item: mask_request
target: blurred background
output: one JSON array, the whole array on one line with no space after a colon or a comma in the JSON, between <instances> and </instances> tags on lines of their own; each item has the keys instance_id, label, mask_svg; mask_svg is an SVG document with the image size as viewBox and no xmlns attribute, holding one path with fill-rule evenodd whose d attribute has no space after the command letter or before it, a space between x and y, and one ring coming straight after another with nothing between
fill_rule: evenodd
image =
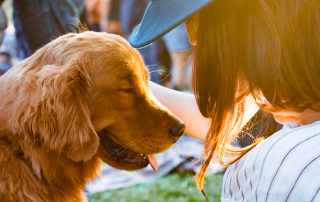
<instances>
[{"instance_id":1,"label":"blurred background","mask_svg":"<svg viewBox=\"0 0 320 202\"><path fill-rule=\"evenodd\" d=\"M7 20L7 28L2 28L3 34L2 43L0 48L1 54L6 56L6 60L11 59L11 66L29 56L39 48L58 36L71 32L77 32L77 26L81 23L87 26L89 30L99 32L105 32L117 34L128 39L135 28L141 20L148 4L149 0L0 0ZM150 71L151 80L164 86L178 90L191 90L191 71L193 47L189 43L185 25L181 24L176 28L159 40L150 45L139 50L143 57L146 65ZM4 69L1 68L1 73L5 73L8 69L7 63Z\"/></svg>"},{"instance_id":2,"label":"blurred background","mask_svg":"<svg viewBox=\"0 0 320 202\"><path fill-rule=\"evenodd\" d=\"M128 39L135 28L141 20L150 0L0 0L1 4L0 17L0 76L17 63L33 54L36 50L57 37L70 32L77 32L77 27L81 24L86 25L90 31L113 33ZM118 202L125 201L172 201L176 202L195 201L206 201L196 186L194 176L199 171L203 149L203 142L188 136L184 135L169 151L156 155L159 166L158 172L154 172L150 166L140 171L129 172L114 169L106 164L102 165L100 178L88 184L86 190L88 198L92 201L114 201ZM192 93L191 84L191 72L193 47L189 43L185 25L181 24L162 38L150 45L138 50L144 58L145 64L149 70L151 80L166 87L181 91ZM205 189L210 201L220 201L222 174L212 175L224 171L223 170L209 170L207 180L208 184Z\"/></svg>"}]
</instances>

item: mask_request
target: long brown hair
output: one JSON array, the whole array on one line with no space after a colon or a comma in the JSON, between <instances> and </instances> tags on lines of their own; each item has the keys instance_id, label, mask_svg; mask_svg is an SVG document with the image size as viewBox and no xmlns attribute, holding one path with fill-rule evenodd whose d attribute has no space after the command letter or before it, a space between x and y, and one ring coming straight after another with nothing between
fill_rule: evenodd
<instances>
[{"instance_id":1,"label":"long brown hair","mask_svg":"<svg viewBox=\"0 0 320 202\"><path fill-rule=\"evenodd\" d=\"M320 112L320 0L217 0L200 11L200 18L193 70L193 86L197 102L202 115L212 119L211 126L205 141L205 154L207 158L197 176L197 183L200 189L203 190L204 175L211 162L217 160L221 166L227 166L234 162L259 143L258 141L246 148L237 149L230 146L230 142L239 132L244 108L243 101L250 93L261 108L268 110L279 110L302 111L309 108ZM272 109L266 107L261 99L265 99L271 104ZM240 96L236 96L239 90L241 90Z\"/></svg>"}]
</instances>

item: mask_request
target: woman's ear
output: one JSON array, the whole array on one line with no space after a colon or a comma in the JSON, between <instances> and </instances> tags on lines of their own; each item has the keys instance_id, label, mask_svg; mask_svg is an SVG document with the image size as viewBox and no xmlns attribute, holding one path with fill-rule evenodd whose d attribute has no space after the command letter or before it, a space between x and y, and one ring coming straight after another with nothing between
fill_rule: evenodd
<instances>
[{"instance_id":1,"label":"woman's ear","mask_svg":"<svg viewBox=\"0 0 320 202\"><path fill-rule=\"evenodd\" d=\"M95 155L99 146L99 138L92 124L90 117L90 113L87 102L89 98L91 86L91 80L84 68L77 62L63 67L58 67L54 65L50 65L43 67L40 71L36 73L36 80L32 83L33 89L30 96L25 96L33 98L29 100L28 108L21 115L20 123L25 133L34 138L39 139L42 144L51 151L67 154L66 156L76 162L89 160Z\"/></svg>"},{"instance_id":2,"label":"woman's ear","mask_svg":"<svg viewBox=\"0 0 320 202\"><path fill-rule=\"evenodd\" d=\"M199 18L200 16L199 11L191 16L184 22L186 26L187 34L188 32L189 41L191 45L196 45L197 43L198 30L199 22Z\"/></svg>"}]
</instances>

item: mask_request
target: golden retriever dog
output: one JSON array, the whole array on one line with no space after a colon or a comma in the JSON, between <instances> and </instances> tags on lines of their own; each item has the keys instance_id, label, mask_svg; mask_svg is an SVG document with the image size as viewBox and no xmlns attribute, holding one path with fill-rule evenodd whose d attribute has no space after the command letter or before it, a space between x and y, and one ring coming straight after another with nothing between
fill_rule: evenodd
<instances>
[{"instance_id":1,"label":"golden retriever dog","mask_svg":"<svg viewBox=\"0 0 320 202\"><path fill-rule=\"evenodd\" d=\"M156 171L157 163L154 154L164 151L174 144L184 131L184 124L155 99L148 86L148 72L139 53L128 44L125 39L113 34L89 32L84 32L79 34L67 34L56 39L37 51L30 57L19 63L0 78L0 201L31 201L36 202L47 201L62 202L87 200L83 192L88 180L93 179L99 174L99 168L101 160L118 169L124 169L129 171L145 168L149 163Z\"/></svg>"}]
</instances>

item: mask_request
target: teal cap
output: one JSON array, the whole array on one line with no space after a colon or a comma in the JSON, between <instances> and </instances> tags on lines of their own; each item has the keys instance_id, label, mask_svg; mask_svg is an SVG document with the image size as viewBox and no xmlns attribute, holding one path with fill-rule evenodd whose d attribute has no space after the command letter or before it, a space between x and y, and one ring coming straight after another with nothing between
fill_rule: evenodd
<instances>
[{"instance_id":1,"label":"teal cap","mask_svg":"<svg viewBox=\"0 0 320 202\"><path fill-rule=\"evenodd\" d=\"M190 16L208 4L215 0L151 0L145 12L142 20L133 32L130 37L129 41L132 46L136 48L140 48L148 45L160 38L164 35L183 22Z\"/></svg>"}]
</instances>

